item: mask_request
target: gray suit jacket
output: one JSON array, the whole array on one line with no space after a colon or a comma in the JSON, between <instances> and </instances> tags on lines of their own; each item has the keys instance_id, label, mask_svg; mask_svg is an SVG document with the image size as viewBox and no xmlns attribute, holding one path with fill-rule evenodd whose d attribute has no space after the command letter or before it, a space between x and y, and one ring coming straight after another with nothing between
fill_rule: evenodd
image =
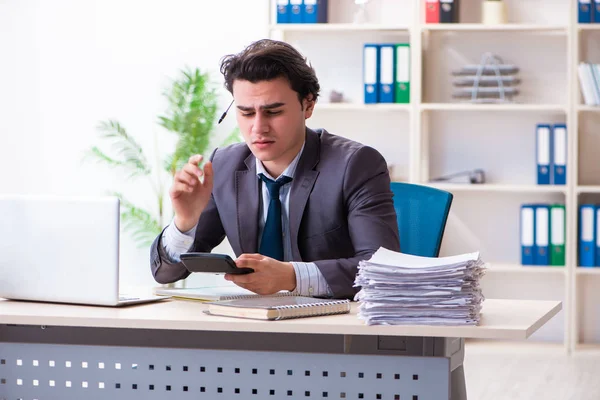
<instances>
[{"instance_id":1,"label":"gray suit jacket","mask_svg":"<svg viewBox=\"0 0 600 400\"><path fill-rule=\"evenodd\" d=\"M314 262L320 270L336 298L352 298L357 290L353 285L359 261L369 258L380 246L399 252L399 237L387 165L381 154L374 149L322 130L315 131L307 129L305 146L292 182L289 204L289 219L293 261ZM213 154L214 182L212 198L200 217L191 252L209 252L227 237L236 255L258 252L259 180L256 175L255 158L244 142L220 149ZM185 278L190 274L181 263L172 263L166 254L159 234L151 248L151 269L156 282L169 283Z\"/></svg>"}]
</instances>

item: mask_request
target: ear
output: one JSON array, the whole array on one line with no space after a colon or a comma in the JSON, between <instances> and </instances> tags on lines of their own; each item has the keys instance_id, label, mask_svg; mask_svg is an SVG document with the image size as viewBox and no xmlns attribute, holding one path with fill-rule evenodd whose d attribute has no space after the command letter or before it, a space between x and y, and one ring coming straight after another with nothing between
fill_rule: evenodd
<instances>
[{"instance_id":1,"label":"ear","mask_svg":"<svg viewBox=\"0 0 600 400\"><path fill-rule=\"evenodd\" d=\"M317 102L313 100L311 95L308 95L303 101L303 106L305 119L307 119L311 117L316 103Z\"/></svg>"}]
</instances>

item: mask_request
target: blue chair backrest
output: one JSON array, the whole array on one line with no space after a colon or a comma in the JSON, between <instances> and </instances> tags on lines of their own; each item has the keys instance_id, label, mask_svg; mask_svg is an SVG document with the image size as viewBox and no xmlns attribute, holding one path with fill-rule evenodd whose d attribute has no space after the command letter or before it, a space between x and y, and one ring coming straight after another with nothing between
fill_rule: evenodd
<instances>
[{"instance_id":1,"label":"blue chair backrest","mask_svg":"<svg viewBox=\"0 0 600 400\"><path fill-rule=\"evenodd\" d=\"M391 182L391 189L394 195L393 199L399 231L401 253L430 257L438 257L446 223L453 197L451 193L442 190L420 185L396 182Z\"/></svg>"}]
</instances>

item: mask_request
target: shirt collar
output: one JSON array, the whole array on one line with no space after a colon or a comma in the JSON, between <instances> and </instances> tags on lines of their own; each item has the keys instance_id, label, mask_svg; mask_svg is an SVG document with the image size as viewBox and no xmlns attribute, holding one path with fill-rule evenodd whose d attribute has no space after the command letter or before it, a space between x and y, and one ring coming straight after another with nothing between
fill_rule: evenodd
<instances>
[{"instance_id":1,"label":"shirt collar","mask_svg":"<svg viewBox=\"0 0 600 400\"><path fill-rule=\"evenodd\" d=\"M288 166L283 172L280 176L287 176L293 178L300 158L303 152L305 146L305 142L302 147L296 156ZM274 178L267 172L262 163L259 159L256 159L256 173L258 177L261 173L270 179L275 180L280 177Z\"/></svg>"}]
</instances>

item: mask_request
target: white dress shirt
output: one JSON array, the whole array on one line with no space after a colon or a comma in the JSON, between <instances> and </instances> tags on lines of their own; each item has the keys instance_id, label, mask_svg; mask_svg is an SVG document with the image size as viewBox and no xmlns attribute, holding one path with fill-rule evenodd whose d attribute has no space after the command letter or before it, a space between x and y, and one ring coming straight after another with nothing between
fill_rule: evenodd
<instances>
[{"instance_id":1,"label":"white dress shirt","mask_svg":"<svg viewBox=\"0 0 600 400\"><path fill-rule=\"evenodd\" d=\"M290 189L293 181L282 186L280 190L280 199L282 207L282 221L284 252L284 261L290 261L294 268L297 286L294 292L299 295L308 296L332 296L331 290L325 279L316 264L295 261L291 261L292 255L292 248L289 223L289 211ZM163 232L162 242L166 252L173 261L180 262L180 254L189 251L193 243L196 227L186 232L179 231L173 222ZM270 196L267 188L258 175L262 173L267 177L273 180L278 178L272 177L265 169L261 161L256 158L256 170L257 178L260 182L262 202L259 208L258 244L260 249L260 242L267 217L265 210L269 209ZM282 174L293 179L298 162L304 149L304 144L302 149Z\"/></svg>"}]
</instances>

